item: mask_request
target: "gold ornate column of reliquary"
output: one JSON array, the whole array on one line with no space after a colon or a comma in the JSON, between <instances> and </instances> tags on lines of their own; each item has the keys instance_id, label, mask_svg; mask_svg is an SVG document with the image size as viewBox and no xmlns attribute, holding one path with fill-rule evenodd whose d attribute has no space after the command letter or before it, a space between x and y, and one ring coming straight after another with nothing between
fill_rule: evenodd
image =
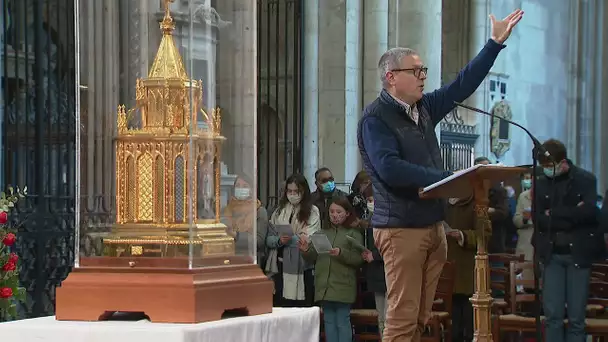
<instances>
[{"instance_id":1,"label":"gold ornate column of reliquary","mask_svg":"<svg viewBox=\"0 0 608 342\"><path fill-rule=\"evenodd\" d=\"M127 111L124 105L118 107L116 149L116 222L110 236L104 239L105 252L106 256L130 256L175 257L189 255L190 245L194 247L194 257L220 256L234 255L234 239L226 234L226 226L220 222L220 157L221 145L225 138L220 134L221 120L219 109L213 109L210 116L198 107L202 104L202 81L191 80L187 74L180 54L172 38L175 24L166 5L165 15L161 23L162 40L147 78L136 80L136 107ZM134 127L129 126L131 113L139 113L139 123ZM200 111L206 123L199 128L197 117ZM209 194L207 184L213 184L213 193Z\"/></svg>"}]
</instances>

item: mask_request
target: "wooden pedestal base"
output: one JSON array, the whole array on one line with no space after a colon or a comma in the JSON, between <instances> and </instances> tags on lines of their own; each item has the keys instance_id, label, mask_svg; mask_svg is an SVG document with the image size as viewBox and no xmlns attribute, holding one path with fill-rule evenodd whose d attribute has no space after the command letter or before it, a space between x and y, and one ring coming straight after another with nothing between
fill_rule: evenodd
<instances>
[{"instance_id":1,"label":"wooden pedestal base","mask_svg":"<svg viewBox=\"0 0 608 342\"><path fill-rule=\"evenodd\" d=\"M90 321L104 320L114 312L144 312L153 322L176 323L197 323L221 319L226 310L241 310L250 316L272 312L273 285L256 264L240 265L214 266L199 269L146 267L85 267L74 269L60 287L56 288L56 316L58 320ZM144 258L137 260L150 266L164 263ZM175 266L175 260L170 260L171 266Z\"/></svg>"}]
</instances>

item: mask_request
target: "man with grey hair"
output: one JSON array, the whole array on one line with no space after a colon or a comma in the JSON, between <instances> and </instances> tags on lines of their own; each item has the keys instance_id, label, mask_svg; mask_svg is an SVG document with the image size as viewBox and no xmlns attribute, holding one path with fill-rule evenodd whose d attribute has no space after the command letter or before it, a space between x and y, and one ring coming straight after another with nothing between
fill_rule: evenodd
<instances>
[{"instance_id":1,"label":"man with grey hair","mask_svg":"<svg viewBox=\"0 0 608 342\"><path fill-rule=\"evenodd\" d=\"M390 49L380 58L379 65L383 89L378 98L365 108L358 130L358 143L364 167L372 181L375 206L372 221L374 239L384 261L387 286L387 307L385 328L383 334L383 342L402 342L419 341L421 333L429 318L437 284L447 256L446 235L443 228L444 204L441 200L419 198L419 189L434 183L450 175L450 171L444 171L439 147L434 128L454 107L454 101L462 102L475 91L487 75L515 25L521 20L524 11L516 10L501 21L491 16L492 36L478 55L461 71L453 82L431 93L423 94L427 70L418 54L411 49L401 48ZM456 239L460 236L450 235Z\"/></svg>"}]
</instances>

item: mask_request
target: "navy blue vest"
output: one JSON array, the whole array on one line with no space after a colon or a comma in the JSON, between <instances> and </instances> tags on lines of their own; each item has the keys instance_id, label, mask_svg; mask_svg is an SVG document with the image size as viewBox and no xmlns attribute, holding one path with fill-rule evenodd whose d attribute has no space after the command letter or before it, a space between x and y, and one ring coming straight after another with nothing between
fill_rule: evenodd
<instances>
[{"instance_id":1,"label":"navy blue vest","mask_svg":"<svg viewBox=\"0 0 608 342\"><path fill-rule=\"evenodd\" d=\"M379 176L372 165L365 149L361 135L361 124L359 124L357 138L364 168L372 180L374 195L374 213L372 217L372 227L377 228L422 228L427 227L444 219L444 201L436 199L419 199L419 189L411 187L396 187L383 181ZM418 165L443 170L443 164L434 126L427 109L418 102L417 107L419 114L418 125L407 114L406 109L389 94L383 90L379 97L364 109L364 116L374 116L383 121L392 131L399 147L399 155L403 160ZM407 177L407 173L402 176Z\"/></svg>"}]
</instances>

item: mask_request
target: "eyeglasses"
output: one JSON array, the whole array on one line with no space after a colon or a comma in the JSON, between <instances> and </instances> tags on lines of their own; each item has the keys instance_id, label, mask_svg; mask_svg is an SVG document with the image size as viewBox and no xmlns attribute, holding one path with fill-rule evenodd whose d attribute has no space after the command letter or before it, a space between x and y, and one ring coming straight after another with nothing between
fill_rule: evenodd
<instances>
[{"instance_id":1,"label":"eyeglasses","mask_svg":"<svg viewBox=\"0 0 608 342\"><path fill-rule=\"evenodd\" d=\"M416 77L420 79L423 72L426 77L428 71L428 67L421 67L419 68L412 68L398 69L394 69L390 71L393 72L397 72L406 71L410 72Z\"/></svg>"}]
</instances>

